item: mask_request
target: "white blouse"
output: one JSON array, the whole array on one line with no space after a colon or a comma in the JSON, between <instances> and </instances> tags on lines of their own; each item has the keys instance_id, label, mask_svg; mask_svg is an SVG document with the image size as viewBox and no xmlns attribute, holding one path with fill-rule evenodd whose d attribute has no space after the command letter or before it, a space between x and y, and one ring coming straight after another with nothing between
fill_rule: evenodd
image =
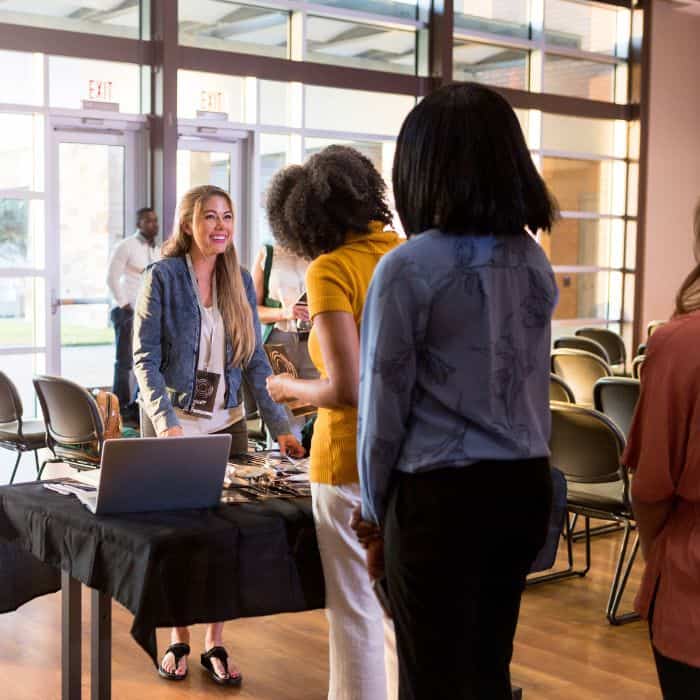
<instances>
[{"instance_id":1,"label":"white blouse","mask_svg":"<svg viewBox=\"0 0 700 700\"><path fill-rule=\"evenodd\" d=\"M305 274L310 262L278 246L274 246L273 253L272 267L270 273L268 288L268 298L281 302L285 310L290 309L305 290ZM278 330L288 332L297 332L296 323L294 319L277 322L274 327ZM266 257L264 255L261 264L264 272Z\"/></svg>"},{"instance_id":2,"label":"white blouse","mask_svg":"<svg viewBox=\"0 0 700 700\"><path fill-rule=\"evenodd\" d=\"M222 430L244 418L244 409L242 403L235 407L229 409L225 408L225 398L226 384L224 372L225 358L225 337L223 320L221 314L213 314L213 307L204 307L201 316L201 322L198 370L206 370L220 374L214 405L213 415L209 417L188 413L176 407L175 411L179 422L187 436L213 433ZM206 358L209 358L209 365L205 368Z\"/></svg>"}]
</instances>

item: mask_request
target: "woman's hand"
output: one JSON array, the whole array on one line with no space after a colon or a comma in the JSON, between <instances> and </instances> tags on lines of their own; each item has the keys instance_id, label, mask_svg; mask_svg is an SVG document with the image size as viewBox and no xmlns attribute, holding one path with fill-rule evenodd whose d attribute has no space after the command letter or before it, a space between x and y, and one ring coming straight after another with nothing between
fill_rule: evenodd
<instances>
[{"instance_id":1,"label":"woman's hand","mask_svg":"<svg viewBox=\"0 0 700 700\"><path fill-rule=\"evenodd\" d=\"M377 539L375 539L368 545L366 556L367 567L369 575L372 580L383 578L385 569L384 558L384 542L382 536Z\"/></svg>"},{"instance_id":2,"label":"woman's hand","mask_svg":"<svg viewBox=\"0 0 700 700\"><path fill-rule=\"evenodd\" d=\"M278 403L289 401L295 398L289 390L288 381L293 378L291 374L285 373L268 376L266 382L268 392L273 400Z\"/></svg>"},{"instance_id":3,"label":"woman's hand","mask_svg":"<svg viewBox=\"0 0 700 700\"><path fill-rule=\"evenodd\" d=\"M282 434L277 436L277 440L280 453L284 455L288 454L293 457L303 457L305 453L304 449L295 436L291 434Z\"/></svg>"},{"instance_id":4,"label":"woman's hand","mask_svg":"<svg viewBox=\"0 0 700 700\"><path fill-rule=\"evenodd\" d=\"M357 506L353 512L350 523L351 528L354 530L359 541L364 548L368 549L371 543L378 539L382 539L382 535L381 530L378 525L370 521L362 519L361 511L361 507Z\"/></svg>"},{"instance_id":5,"label":"woman's hand","mask_svg":"<svg viewBox=\"0 0 700 700\"><path fill-rule=\"evenodd\" d=\"M299 320L306 322L310 321L309 307L305 304L295 304L292 309L293 314L293 318Z\"/></svg>"},{"instance_id":6,"label":"woman's hand","mask_svg":"<svg viewBox=\"0 0 700 700\"><path fill-rule=\"evenodd\" d=\"M184 431L181 426L177 425L178 426L173 426L164 430L159 433L158 437L180 437L184 436Z\"/></svg>"}]
</instances>

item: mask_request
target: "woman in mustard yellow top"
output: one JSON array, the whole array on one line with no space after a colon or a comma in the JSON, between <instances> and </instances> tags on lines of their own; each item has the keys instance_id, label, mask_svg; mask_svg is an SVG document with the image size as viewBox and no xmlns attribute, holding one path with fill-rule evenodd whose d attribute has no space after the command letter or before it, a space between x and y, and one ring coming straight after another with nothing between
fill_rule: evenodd
<instances>
[{"instance_id":1,"label":"woman in mustard yellow top","mask_svg":"<svg viewBox=\"0 0 700 700\"><path fill-rule=\"evenodd\" d=\"M396 233L385 229L392 220L385 198L386 185L370 161L351 147L331 146L310 158L304 166L291 166L278 173L272 181L266 202L273 235L282 246L312 261L305 277L313 326L309 339L309 353L321 376L316 380L301 380L284 374L268 378L268 390L275 401L300 399L319 408L311 448L311 476L314 517L326 584L326 601L330 639L330 661L329 700L394 700L397 696L395 649L393 626L385 618L373 593L365 564L365 554L350 527L352 512L361 503L356 455L357 409L359 378L359 325L370 280L380 258L400 242Z\"/></svg>"}]
</instances>

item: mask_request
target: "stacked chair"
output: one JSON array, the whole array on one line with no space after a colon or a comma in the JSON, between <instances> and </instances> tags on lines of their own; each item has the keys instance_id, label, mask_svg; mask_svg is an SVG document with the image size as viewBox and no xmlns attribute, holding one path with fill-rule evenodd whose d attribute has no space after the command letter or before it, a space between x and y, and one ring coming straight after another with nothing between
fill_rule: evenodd
<instances>
[{"instance_id":1,"label":"stacked chair","mask_svg":"<svg viewBox=\"0 0 700 700\"><path fill-rule=\"evenodd\" d=\"M605 349L608 358L608 362L615 375L625 375L626 369L626 347L623 339L618 333L606 328L593 326L580 328L575 331L575 336L579 338L585 338L596 342Z\"/></svg>"},{"instance_id":2,"label":"stacked chair","mask_svg":"<svg viewBox=\"0 0 700 700\"><path fill-rule=\"evenodd\" d=\"M16 452L17 456L9 482L13 484L23 452L33 452L38 476L40 472L38 458L38 450L46 446L45 425L40 421L23 421L23 406L16 387L7 375L0 371L0 447Z\"/></svg>"},{"instance_id":3,"label":"stacked chair","mask_svg":"<svg viewBox=\"0 0 700 700\"><path fill-rule=\"evenodd\" d=\"M605 377L598 380L594 387L594 405L596 409L610 418L618 427L627 440L628 435L640 393L640 380L626 377Z\"/></svg>"},{"instance_id":4,"label":"stacked chair","mask_svg":"<svg viewBox=\"0 0 700 700\"><path fill-rule=\"evenodd\" d=\"M601 344L594 340L588 338L576 336L565 336L556 339L553 344L554 349L561 349L561 348L585 351L598 356L609 365L610 359L607 351Z\"/></svg>"},{"instance_id":5,"label":"stacked chair","mask_svg":"<svg viewBox=\"0 0 700 700\"><path fill-rule=\"evenodd\" d=\"M597 380L603 377L612 376L612 371L608 363L599 355L583 350L564 348L557 348L552 351L551 360L551 371L565 381L572 391L577 404L589 407L594 405L593 388Z\"/></svg>"},{"instance_id":6,"label":"stacked chair","mask_svg":"<svg viewBox=\"0 0 700 700\"><path fill-rule=\"evenodd\" d=\"M573 392L566 382L562 378L555 374L551 373L550 375L549 396L549 400L568 403L575 403L575 398Z\"/></svg>"}]
</instances>

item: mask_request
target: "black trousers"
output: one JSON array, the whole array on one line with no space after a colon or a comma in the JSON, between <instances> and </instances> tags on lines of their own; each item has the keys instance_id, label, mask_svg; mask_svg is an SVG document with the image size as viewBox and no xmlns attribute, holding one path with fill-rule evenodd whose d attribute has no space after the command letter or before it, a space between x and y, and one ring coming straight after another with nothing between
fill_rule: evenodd
<instances>
[{"instance_id":1,"label":"black trousers","mask_svg":"<svg viewBox=\"0 0 700 700\"><path fill-rule=\"evenodd\" d=\"M656 593L651 606L649 617L649 633L660 686L664 700L698 700L700 696L700 668L689 665L662 655L653 644L653 634L652 630Z\"/></svg>"},{"instance_id":2,"label":"black trousers","mask_svg":"<svg viewBox=\"0 0 700 700\"><path fill-rule=\"evenodd\" d=\"M546 536L552 495L551 479L548 459L502 462L483 462L459 469L443 469L415 475L399 475L393 485L385 525L385 560L388 591L396 629L400 683L399 700L511 700L510 663L525 577Z\"/></svg>"},{"instance_id":3,"label":"black trousers","mask_svg":"<svg viewBox=\"0 0 700 700\"><path fill-rule=\"evenodd\" d=\"M130 308L114 307L109 314L115 331L115 358L113 384L113 393L117 396L122 412L127 411L133 402L133 398L130 388L130 380L133 368L133 354L132 343L134 311Z\"/></svg>"}]
</instances>

